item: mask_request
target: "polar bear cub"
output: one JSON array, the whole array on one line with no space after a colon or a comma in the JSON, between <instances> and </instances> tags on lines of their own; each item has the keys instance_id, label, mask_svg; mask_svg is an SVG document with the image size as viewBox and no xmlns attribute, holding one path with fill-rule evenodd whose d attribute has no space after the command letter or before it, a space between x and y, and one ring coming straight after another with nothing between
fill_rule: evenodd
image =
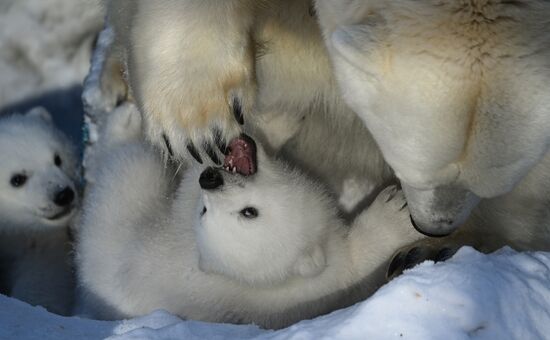
<instances>
[{"instance_id":1,"label":"polar bear cub","mask_svg":"<svg viewBox=\"0 0 550 340\"><path fill-rule=\"evenodd\" d=\"M104 160L96 175L97 181L84 199L82 223L76 248L82 312L92 317L109 319L138 316L160 308L187 318L213 322L254 323L266 328L281 328L303 319L311 318L351 304L365 298L384 282L387 263L394 251L423 237L411 227L404 197L395 187L386 188L368 209L358 217L351 227L345 225L336 214L336 204L323 187L277 160L271 159L249 137L241 136L230 143L224 167L208 167L200 173L191 169L185 170L181 181L175 180L174 169L165 166L158 153L138 141L114 147Z\"/></svg>"},{"instance_id":2,"label":"polar bear cub","mask_svg":"<svg viewBox=\"0 0 550 340\"><path fill-rule=\"evenodd\" d=\"M34 305L41 305L53 312L61 314L68 314L72 305L73 293L72 287L73 283L71 266L68 255L69 245L69 226L77 210L78 202L77 188L78 169L76 152L67 138L54 128L51 117L48 112L41 108L36 108L24 115L13 115L0 119L0 153L3 159L0 166L0 256L2 283L2 293L18 298Z\"/></svg>"}]
</instances>

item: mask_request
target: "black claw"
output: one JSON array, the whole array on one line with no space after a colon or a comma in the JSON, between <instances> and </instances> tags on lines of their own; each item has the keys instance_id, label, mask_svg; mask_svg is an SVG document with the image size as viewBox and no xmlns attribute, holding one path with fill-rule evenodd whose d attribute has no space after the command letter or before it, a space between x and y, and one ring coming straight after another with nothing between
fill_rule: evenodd
<instances>
[{"instance_id":1,"label":"black claw","mask_svg":"<svg viewBox=\"0 0 550 340\"><path fill-rule=\"evenodd\" d=\"M407 207L408 205L408 203L406 202L400 207L399 211L401 211Z\"/></svg>"},{"instance_id":2,"label":"black claw","mask_svg":"<svg viewBox=\"0 0 550 340\"><path fill-rule=\"evenodd\" d=\"M241 103L240 102L238 99L239 98L234 97L233 100L233 111L235 118L240 125L242 125L244 124L244 120Z\"/></svg>"},{"instance_id":3,"label":"black claw","mask_svg":"<svg viewBox=\"0 0 550 340\"><path fill-rule=\"evenodd\" d=\"M392 200L395 196L397 192L397 188L395 186L392 191L389 195L385 202L387 203Z\"/></svg>"},{"instance_id":4,"label":"black claw","mask_svg":"<svg viewBox=\"0 0 550 340\"><path fill-rule=\"evenodd\" d=\"M416 265L417 264L422 260L423 260L422 256L422 252L420 247L414 247L406 254L405 259L404 269L409 269Z\"/></svg>"},{"instance_id":5,"label":"black claw","mask_svg":"<svg viewBox=\"0 0 550 340\"><path fill-rule=\"evenodd\" d=\"M213 128L212 132L213 134L214 140L218 148L222 153L222 154L226 155L227 150L227 146L222 135L222 133L220 129L218 128Z\"/></svg>"},{"instance_id":6,"label":"black claw","mask_svg":"<svg viewBox=\"0 0 550 340\"><path fill-rule=\"evenodd\" d=\"M400 252L393 258L388 268L386 276L387 278L391 278L395 273L398 269L402 267L405 260L405 255L401 252Z\"/></svg>"},{"instance_id":7,"label":"black claw","mask_svg":"<svg viewBox=\"0 0 550 340\"><path fill-rule=\"evenodd\" d=\"M447 247L446 247L442 249L435 255L434 262L440 262L445 261L449 259L455 254L455 250L451 248Z\"/></svg>"},{"instance_id":8,"label":"black claw","mask_svg":"<svg viewBox=\"0 0 550 340\"><path fill-rule=\"evenodd\" d=\"M165 145L169 155L172 157L174 156L173 150L170 142L166 134L162 134L162 137L164 141Z\"/></svg>"},{"instance_id":9,"label":"black claw","mask_svg":"<svg viewBox=\"0 0 550 340\"><path fill-rule=\"evenodd\" d=\"M198 163L203 164L202 158L200 156L196 148L192 142L191 142L187 145L187 149L191 155Z\"/></svg>"},{"instance_id":10,"label":"black claw","mask_svg":"<svg viewBox=\"0 0 550 340\"><path fill-rule=\"evenodd\" d=\"M211 143L205 142L203 145L204 149L206 153L215 164L220 165L222 164L214 148Z\"/></svg>"}]
</instances>

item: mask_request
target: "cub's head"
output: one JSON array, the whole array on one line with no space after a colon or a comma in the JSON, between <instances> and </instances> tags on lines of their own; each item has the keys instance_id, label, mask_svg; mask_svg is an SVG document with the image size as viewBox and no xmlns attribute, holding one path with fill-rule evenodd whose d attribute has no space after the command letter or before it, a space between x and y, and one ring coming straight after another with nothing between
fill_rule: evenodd
<instances>
[{"instance_id":1,"label":"cub's head","mask_svg":"<svg viewBox=\"0 0 550 340\"><path fill-rule=\"evenodd\" d=\"M75 183L78 175L76 154L69 140L54 128L50 115L43 108L37 108L24 115L13 115L0 119L0 154L2 158L0 165L0 227L5 228L16 228L12 231L20 231L20 228L38 228L66 226L69 219L73 216L78 199Z\"/></svg>"},{"instance_id":2,"label":"cub's head","mask_svg":"<svg viewBox=\"0 0 550 340\"><path fill-rule=\"evenodd\" d=\"M196 223L201 269L208 272L215 272L254 285L276 284L295 276L310 277L321 273L326 266L324 246L328 230L336 225L335 205L322 188L305 177L300 173L287 167L278 161L268 158L262 149L257 149L253 140L245 135L230 142L224 168L208 168L203 171L199 180L202 191L202 204L199 213L200 223Z\"/></svg>"}]
</instances>

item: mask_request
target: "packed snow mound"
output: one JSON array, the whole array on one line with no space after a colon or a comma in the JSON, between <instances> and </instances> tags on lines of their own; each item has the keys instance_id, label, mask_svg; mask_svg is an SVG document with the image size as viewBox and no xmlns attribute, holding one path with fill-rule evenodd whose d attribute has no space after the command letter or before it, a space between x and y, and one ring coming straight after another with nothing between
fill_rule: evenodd
<instances>
[{"instance_id":1,"label":"packed snow mound","mask_svg":"<svg viewBox=\"0 0 550 340\"><path fill-rule=\"evenodd\" d=\"M311 320L304 321L279 331L267 331L251 325L225 325L183 320L164 311L157 311L147 316L124 321L111 322L88 320L75 317L66 318L51 314L39 307L33 307L7 297L0 297L0 339L98 339L107 337L118 340L131 339L222 339L227 338L256 339L422 339L548 339L550 332L550 253L538 252L517 253L508 247L490 255L481 254L468 247L464 247L451 259L443 263L426 262L408 271L383 287L373 296L365 301L348 308Z\"/></svg>"},{"instance_id":2,"label":"packed snow mound","mask_svg":"<svg viewBox=\"0 0 550 340\"><path fill-rule=\"evenodd\" d=\"M89 69L91 54L95 38L104 23L98 1L36 0L1 0L0 8L0 107L7 106L46 91L73 86L75 84L81 84Z\"/></svg>"}]
</instances>

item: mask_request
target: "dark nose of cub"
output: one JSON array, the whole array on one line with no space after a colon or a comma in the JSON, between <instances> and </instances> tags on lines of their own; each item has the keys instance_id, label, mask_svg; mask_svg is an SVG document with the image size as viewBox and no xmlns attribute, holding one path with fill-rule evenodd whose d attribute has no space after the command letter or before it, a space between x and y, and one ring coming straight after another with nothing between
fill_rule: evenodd
<instances>
[{"instance_id":1,"label":"dark nose of cub","mask_svg":"<svg viewBox=\"0 0 550 340\"><path fill-rule=\"evenodd\" d=\"M199 179L199 183L202 189L209 190L217 189L224 184L223 177L221 173L217 170L211 167L207 167L201 174Z\"/></svg>"},{"instance_id":2,"label":"dark nose of cub","mask_svg":"<svg viewBox=\"0 0 550 340\"><path fill-rule=\"evenodd\" d=\"M74 191L70 188L66 187L62 189L62 190L55 194L54 200L53 200L56 205L62 207L63 207L67 206L73 202L75 195Z\"/></svg>"}]
</instances>

